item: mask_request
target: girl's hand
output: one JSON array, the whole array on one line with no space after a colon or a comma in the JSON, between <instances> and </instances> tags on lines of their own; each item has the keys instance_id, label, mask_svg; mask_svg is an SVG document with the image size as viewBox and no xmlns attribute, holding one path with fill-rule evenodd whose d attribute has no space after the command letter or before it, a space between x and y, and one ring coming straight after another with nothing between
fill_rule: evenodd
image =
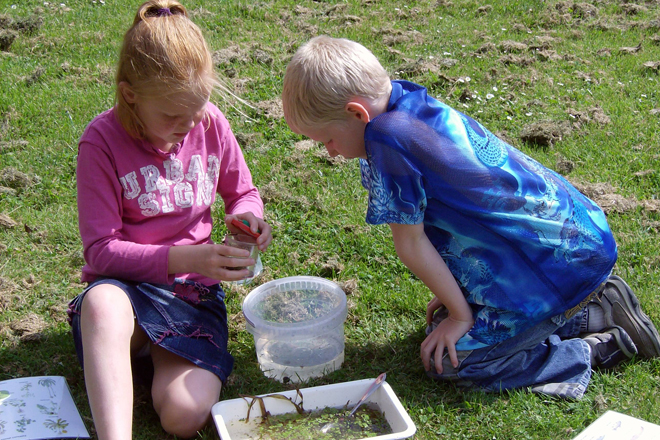
<instances>
[{"instance_id":1,"label":"girl's hand","mask_svg":"<svg viewBox=\"0 0 660 440\"><path fill-rule=\"evenodd\" d=\"M197 245L201 248L199 253L201 258L199 262L199 268L196 272L208 277L225 281L234 281L246 279L254 274L245 267L256 264L255 260L249 258L249 251L221 244L210 244L208 245Z\"/></svg>"},{"instance_id":2,"label":"girl's hand","mask_svg":"<svg viewBox=\"0 0 660 440\"><path fill-rule=\"evenodd\" d=\"M249 251L220 244L200 244L197 245L172 246L169 251L168 264L169 273L196 273L214 279L224 281L236 281L245 279L253 275L246 267L257 263L249 257Z\"/></svg>"},{"instance_id":3,"label":"girl's hand","mask_svg":"<svg viewBox=\"0 0 660 440\"><path fill-rule=\"evenodd\" d=\"M432 355L434 358L435 368L438 374L443 372L442 364L445 348L447 349L452 364L456 369L458 366L458 360L455 345L457 341L471 329L474 323L474 320L464 321L455 320L450 316L440 322L438 326L428 335L421 345L420 355L426 372L430 370L430 360ZM433 300L429 303L430 307Z\"/></svg>"},{"instance_id":4,"label":"girl's hand","mask_svg":"<svg viewBox=\"0 0 660 440\"><path fill-rule=\"evenodd\" d=\"M266 250L272 240L272 227L262 219L257 217L252 212L246 212L240 214L230 215L226 215L225 219L225 223L230 232L239 233L240 231L231 224L232 219L234 218L248 221L251 230L256 233L260 231L260 236L256 239L259 250L262 252Z\"/></svg>"}]
</instances>

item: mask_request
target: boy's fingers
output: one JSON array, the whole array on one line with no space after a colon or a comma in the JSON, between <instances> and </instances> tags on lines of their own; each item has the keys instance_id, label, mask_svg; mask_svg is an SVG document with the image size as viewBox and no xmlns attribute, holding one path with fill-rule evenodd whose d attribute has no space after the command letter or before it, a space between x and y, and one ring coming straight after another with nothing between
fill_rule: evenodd
<instances>
[{"instance_id":1,"label":"boy's fingers","mask_svg":"<svg viewBox=\"0 0 660 440\"><path fill-rule=\"evenodd\" d=\"M450 358L452 364L454 368L457 368L458 366L458 361L457 354L456 350L454 346L450 346L452 347L448 347L448 351Z\"/></svg>"},{"instance_id":2,"label":"boy's fingers","mask_svg":"<svg viewBox=\"0 0 660 440\"><path fill-rule=\"evenodd\" d=\"M426 339L422 344L420 354L425 370L425 371L429 371L430 369L430 360L432 353L426 348L428 344L426 344Z\"/></svg>"},{"instance_id":3,"label":"boy's fingers","mask_svg":"<svg viewBox=\"0 0 660 440\"><path fill-rule=\"evenodd\" d=\"M438 345L435 350L435 354L434 359L435 363L435 367L438 374L441 374L443 370L442 364L443 358L445 354L445 348L443 344L438 344Z\"/></svg>"}]
</instances>

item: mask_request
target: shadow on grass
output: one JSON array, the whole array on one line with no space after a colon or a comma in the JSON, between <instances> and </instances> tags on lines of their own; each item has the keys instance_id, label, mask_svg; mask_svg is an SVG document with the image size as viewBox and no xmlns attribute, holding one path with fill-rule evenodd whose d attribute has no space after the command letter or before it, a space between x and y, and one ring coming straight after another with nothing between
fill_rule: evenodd
<instances>
[{"instance_id":1,"label":"shadow on grass","mask_svg":"<svg viewBox=\"0 0 660 440\"><path fill-rule=\"evenodd\" d=\"M76 356L72 337L67 325L61 325L57 328L49 329L40 334L38 339L34 340L27 339L12 343L7 341L0 352L0 380L31 376L61 376L65 377L77 407L81 414L88 430L93 426L85 389L83 373Z\"/></svg>"},{"instance_id":2,"label":"shadow on grass","mask_svg":"<svg viewBox=\"0 0 660 440\"><path fill-rule=\"evenodd\" d=\"M434 381L427 377L419 358L419 347L424 337L423 332L419 331L402 338L395 338L379 344L371 341L359 344L347 339L345 346L345 360L341 368L323 377L314 379L302 384L283 384L264 376L259 367L254 351L245 350L235 353L235 368L221 395L222 401L242 396L279 392L290 389L302 388L375 377L382 372L387 372L387 381L408 410L436 405L440 403L456 408L462 408L473 399L483 402L484 393L461 390L448 383ZM60 327L47 333L38 341L22 342L2 350L0 368L2 380L22 376L60 375L66 378L77 406L93 439L94 429L86 393L83 372L78 362L71 334L65 326ZM137 382L134 395L134 438L175 439L163 431L153 408L149 388ZM216 429L212 426L205 430L199 438L217 439Z\"/></svg>"},{"instance_id":3,"label":"shadow on grass","mask_svg":"<svg viewBox=\"0 0 660 440\"><path fill-rule=\"evenodd\" d=\"M423 331L417 331L405 337L390 340L381 344L369 341L362 344L347 340L345 344L345 359L341 368L323 377L310 380L300 384L285 384L265 377L259 368L255 353L235 353L235 369L221 397L223 400L236 398L242 395L253 395L278 392L287 390L372 378L376 378L381 372L386 372L388 382L405 407L419 407L433 406L442 402L448 406L462 407L473 397L481 402L488 398L497 399L496 395L461 389L450 383L432 380L426 375L419 355L420 345L424 338Z\"/></svg>"},{"instance_id":4,"label":"shadow on grass","mask_svg":"<svg viewBox=\"0 0 660 440\"><path fill-rule=\"evenodd\" d=\"M61 376L65 377L77 407L92 438L96 438L85 386L83 371L78 361L73 341L68 325L62 324L58 328L48 330L42 333L39 339L20 341L14 344L6 344L0 352L0 381L18 377L35 376ZM161 428L158 418L153 409L149 391L146 387L137 385L135 389L134 401L135 405L134 418L134 432L149 432L150 434L142 436L134 436L138 438L164 439L169 438Z\"/></svg>"}]
</instances>

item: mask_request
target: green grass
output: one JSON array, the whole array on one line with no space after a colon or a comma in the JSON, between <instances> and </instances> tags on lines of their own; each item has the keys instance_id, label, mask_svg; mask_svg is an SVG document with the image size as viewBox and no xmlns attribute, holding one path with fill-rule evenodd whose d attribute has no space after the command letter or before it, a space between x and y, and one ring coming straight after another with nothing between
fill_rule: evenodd
<instances>
[{"instance_id":1,"label":"green grass","mask_svg":"<svg viewBox=\"0 0 660 440\"><path fill-rule=\"evenodd\" d=\"M373 50L394 78L406 78L427 86L432 94L474 118L550 168L556 169L559 159L572 161L574 167L565 177L581 185L610 184L618 195L635 202L656 201L660 195L659 114L658 74L643 63L660 61L660 6L655 2L623 2L608 0L588 3L522 0L483 3L468 0L395 2L391 0L295 1L190 0L184 3L203 30L213 51L234 47L238 55L217 67L236 94L254 106L216 99L241 140L252 174L266 201L266 219L274 225L274 242L263 258L266 268L262 281L292 275L316 275L354 284L346 330L346 358L343 368L310 384L315 385L373 377L383 371L417 426L419 439L570 439L609 408L660 424L660 360L636 360L610 372L596 373L584 399L578 402L559 401L521 391L489 395L427 380L419 359L419 345L423 339L425 305L432 295L396 258L387 227L368 227L364 221L366 199L356 162L331 162L319 146L304 150L295 144L303 139L290 131L281 117L269 117L261 108L279 97L284 68L297 47L316 34L353 38ZM77 141L88 121L113 103L113 69L121 38L141 1L79 0L45 3L41 0L0 0L0 14L17 22L36 15L44 21L33 33L21 32L0 61L0 173L12 168L26 174L32 182L0 194L0 213L10 216L18 226L0 229L0 380L25 375L65 375L88 425L92 426L84 385L65 318L66 303L84 287L78 281L83 261L77 227L75 176ZM660 325L660 267L659 212L639 206L608 213L620 249L616 271L631 284L651 318ZM283 390L288 387L265 378L258 369L253 342L240 319L240 304L249 289L227 287L230 318L230 346L237 366L221 398ZM546 120L570 128L555 144L543 148L519 140L526 125ZM146 396L136 393L135 439L166 438ZM37 341L26 340L11 326L32 312L44 320ZM507 54L503 48L511 40L529 48ZM594 108L610 118L607 124L595 121ZM199 438L216 438L212 427ZM220 204L213 209L218 220L224 211ZM508 55L520 57L517 63L506 63ZM620 49L642 45L636 53Z\"/></svg>"}]
</instances>

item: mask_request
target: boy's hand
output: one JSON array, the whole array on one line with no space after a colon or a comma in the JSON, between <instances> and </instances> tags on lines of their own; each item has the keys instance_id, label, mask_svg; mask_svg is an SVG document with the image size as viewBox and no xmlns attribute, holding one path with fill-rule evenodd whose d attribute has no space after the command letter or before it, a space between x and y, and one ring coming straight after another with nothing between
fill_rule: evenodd
<instances>
[{"instance_id":1,"label":"boy's hand","mask_svg":"<svg viewBox=\"0 0 660 440\"><path fill-rule=\"evenodd\" d=\"M240 214L230 215L226 215L225 220L225 224L230 231L234 233L242 232L230 223L234 217L235 218L241 220L246 220L249 224L252 231L256 233L259 231L260 235L256 240L259 250L262 252L266 250L272 240L272 227L262 219L257 217L252 212L246 212Z\"/></svg>"},{"instance_id":2,"label":"boy's hand","mask_svg":"<svg viewBox=\"0 0 660 440\"><path fill-rule=\"evenodd\" d=\"M430 371L430 359L433 353L437 372L442 373L442 357L446 347L453 365L457 368L458 362L455 344L462 336L468 332L474 323L470 306L463 295L462 291L443 259L425 234L423 223L411 225L397 224L389 224L392 231L393 239L398 256L407 267L426 285L436 298L427 305L427 323L431 325L433 312L441 306L446 307L449 313L449 318L444 320L425 340L422 344L420 353L425 369Z\"/></svg>"},{"instance_id":3,"label":"boy's hand","mask_svg":"<svg viewBox=\"0 0 660 440\"><path fill-rule=\"evenodd\" d=\"M471 329L474 323L474 320L465 321L453 320L451 316L439 323L439 324L426 338L421 345L420 355L426 372L430 370L430 362L431 356L433 356L436 370L439 375L443 372L442 364L445 348L447 349L452 364L456 369L458 366L458 360L455 345L457 341Z\"/></svg>"},{"instance_id":4,"label":"boy's hand","mask_svg":"<svg viewBox=\"0 0 660 440\"><path fill-rule=\"evenodd\" d=\"M441 301L436 297L434 295L433 299L431 299L427 305L426 318L426 320L427 326L431 326L433 321L433 317L436 310L440 309L443 305Z\"/></svg>"}]
</instances>

